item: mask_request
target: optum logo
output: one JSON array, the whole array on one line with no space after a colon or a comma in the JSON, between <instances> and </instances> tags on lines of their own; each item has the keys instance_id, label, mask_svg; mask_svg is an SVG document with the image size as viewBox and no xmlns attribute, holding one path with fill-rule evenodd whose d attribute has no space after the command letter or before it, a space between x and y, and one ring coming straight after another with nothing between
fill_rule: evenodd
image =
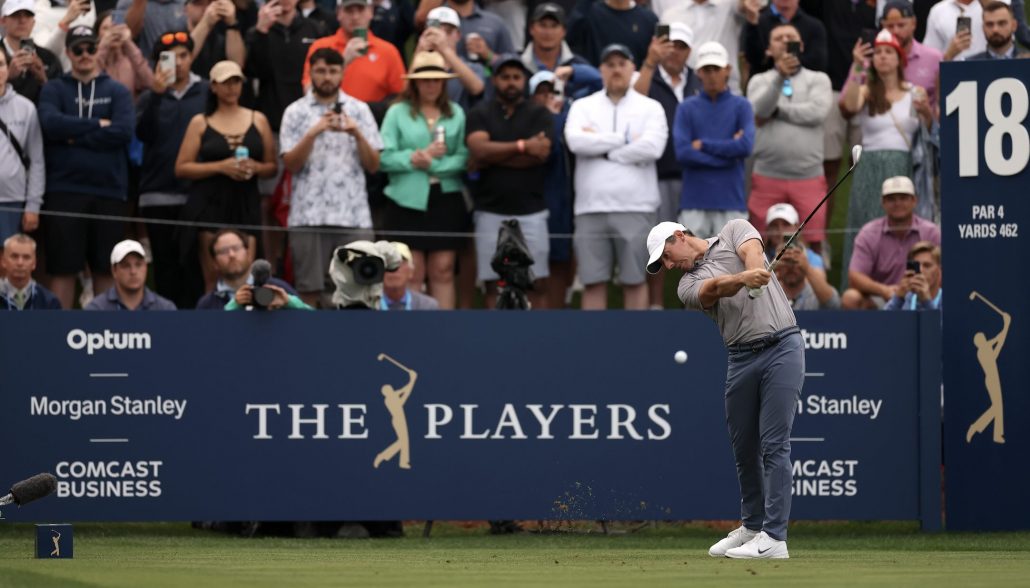
<instances>
[{"instance_id":1,"label":"optum logo","mask_svg":"<svg viewBox=\"0 0 1030 588\"><path fill-rule=\"evenodd\" d=\"M89 355L93 355L96 350L126 350L151 349L151 337L149 333L113 333L106 329L101 333L87 333L80 329L74 329L67 334L67 345L74 350L86 349Z\"/></svg>"},{"instance_id":2,"label":"optum logo","mask_svg":"<svg viewBox=\"0 0 1030 588\"><path fill-rule=\"evenodd\" d=\"M803 329L801 332L805 345L806 349L825 349L840 350L847 349L847 334L842 332L809 332Z\"/></svg>"}]
</instances>

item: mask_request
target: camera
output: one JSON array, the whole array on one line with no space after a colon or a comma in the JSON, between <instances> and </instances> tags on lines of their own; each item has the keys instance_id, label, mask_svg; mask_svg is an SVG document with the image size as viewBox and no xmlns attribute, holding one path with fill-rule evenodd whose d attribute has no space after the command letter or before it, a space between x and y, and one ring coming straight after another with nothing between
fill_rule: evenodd
<instances>
[{"instance_id":1,"label":"camera","mask_svg":"<svg viewBox=\"0 0 1030 588\"><path fill-rule=\"evenodd\" d=\"M906 266L906 270L914 273L915 274L921 274L921 266L919 261L913 260L908 260Z\"/></svg>"},{"instance_id":2,"label":"camera","mask_svg":"<svg viewBox=\"0 0 1030 588\"><path fill-rule=\"evenodd\" d=\"M271 266L269 262L263 259L256 259L251 266L251 275L253 283L252 294L252 300L254 305L265 310L275 299L276 294L273 290L265 286L271 276Z\"/></svg>"},{"instance_id":3,"label":"camera","mask_svg":"<svg viewBox=\"0 0 1030 588\"><path fill-rule=\"evenodd\" d=\"M531 268L535 262L517 219L502 220L498 233L497 245L491 261L491 267L499 276L499 289L496 310L530 310L527 292L533 289L534 276Z\"/></svg>"},{"instance_id":4,"label":"camera","mask_svg":"<svg viewBox=\"0 0 1030 588\"><path fill-rule=\"evenodd\" d=\"M336 287L332 300L335 307L345 309L375 309L379 307L383 289L383 279L386 272L396 271L402 263L401 255L393 245L386 241L373 242L365 240L351 242L335 249L329 268L330 277Z\"/></svg>"},{"instance_id":5,"label":"camera","mask_svg":"<svg viewBox=\"0 0 1030 588\"><path fill-rule=\"evenodd\" d=\"M382 258L359 251L341 248L336 253L339 260L350 267L354 278L354 282L361 285L372 285L382 283L386 271L385 262Z\"/></svg>"}]
</instances>

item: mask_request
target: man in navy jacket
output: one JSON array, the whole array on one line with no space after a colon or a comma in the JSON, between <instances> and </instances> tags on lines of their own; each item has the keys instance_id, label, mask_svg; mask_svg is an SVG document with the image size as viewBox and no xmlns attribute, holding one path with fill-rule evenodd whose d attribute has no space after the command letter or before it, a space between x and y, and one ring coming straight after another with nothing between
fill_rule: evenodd
<instances>
[{"instance_id":1,"label":"man in navy jacket","mask_svg":"<svg viewBox=\"0 0 1030 588\"><path fill-rule=\"evenodd\" d=\"M44 136L46 160L54 164L47 166L47 182L46 209L54 212L116 216L125 216L128 178L126 149L132 137L134 125L134 109L130 93L124 86L101 72L96 57L98 41L91 28L80 25L71 30L66 37L66 52L72 64L71 72L47 83L42 90L38 112ZM112 249L124 236L124 223L117 221L88 220L80 217L50 215L46 219L48 233L58 238L46 239L47 271L53 277L51 286L64 308L71 308L74 295L75 277L87 264L92 272L96 292L104 292L113 285L109 256Z\"/></svg>"}]
</instances>

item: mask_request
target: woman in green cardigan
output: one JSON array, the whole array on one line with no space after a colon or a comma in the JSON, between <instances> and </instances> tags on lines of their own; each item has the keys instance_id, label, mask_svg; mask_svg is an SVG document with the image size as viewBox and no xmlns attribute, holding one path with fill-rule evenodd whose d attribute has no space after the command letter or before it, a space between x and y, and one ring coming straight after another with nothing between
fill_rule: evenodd
<instances>
[{"instance_id":1,"label":"woman in green cardigan","mask_svg":"<svg viewBox=\"0 0 1030 588\"><path fill-rule=\"evenodd\" d=\"M418 291L428 276L430 295L438 301L441 309L453 309L455 305L454 265L457 251L466 244L466 238L460 234L470 230L469 215L462 192L462 176L469 156L465 143L465 114L459 106L448 99L445 82L455 76L447 72L444 59L436 52L422 52L415 55L408 76L409 82L397 102L389 108L380 128L384 145L380 168L388 174L389 184L385 190L388 199L383 218L383 232L408 245L412 251L415 270L411 285Z\"/></svg>"}]
</instances>

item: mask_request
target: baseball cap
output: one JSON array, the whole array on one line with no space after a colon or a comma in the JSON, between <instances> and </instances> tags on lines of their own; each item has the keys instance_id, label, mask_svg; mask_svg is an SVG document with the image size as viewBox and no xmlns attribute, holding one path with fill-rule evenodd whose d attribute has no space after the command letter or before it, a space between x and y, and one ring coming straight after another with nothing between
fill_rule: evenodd
<instances>
[{"instance_id":1,"label":"baseball cap","mask_svg":"<svg viewBox=\"0 0 1030 588\"><path fill-rule=\"evenodd\" d=\"M535 93L539 85L543 83L549 83L553 85L556 78L555 74L553 72L546 70L540 70L531 77L529 81L529 92L531 95Z\"/></svg>"},{"instance_id":2,"label":"baseball cap","mask_svg":"<svg viewBox=\"0 0 1030 588\"><path fill-rule=\"evenodd\" d=\"M128 255L133 253L138 254L141 258L146 259L146 254L144 248L138 241L127 239L116 244L112 250L110 259L111 265L115 265L121 262Z\"/></svg>"},{"instance_id":3,"label":"baseball cap","mask_svg":"<svg viewBox=\"0 0 1030 588\"><path fill-rule=\"evenodd\" d=\"M881 195L885 196L893 194L904 194L916 196L915 189L912 180L906 176L895 176L887 179L883 182Z\"/></svg>"},{"instance_id":4,"label":"baseball cap","mask_svg":"<svg viewBox=\"0 0 1030 588\"><path fill-rule=\"evenodd\" d=\"M766 225L770 224L775 220L783 220L792 225L797 225L799 219L799 215L795 207L788 203L779 203L770 207L767 212L766 219Z\"/></svg>"},{"instance_id":5,"label":"baseball cap","mask_svg":"<svg viewBox=\"0 0 1030 588\"><path fill-rule=\"evenodd\" d=\"M685 226L679 223L666 221L658 224L651 229L648 235L646 243L649 256L646 271L651 274L656 274L661 268L661 258L664 251L665 241L677 231L688 232Z\"/></svg>"},{"instance_id":6,"label":"baseball cap","mask_svg":"<svg viewBox=\"0 0 1030 588\"><path fill-rule=\"evenodd\" d=\"M209 78L213 82L222 83L234 77L238 77L242 79L246 79L239 65L232 61L224 60L217 63L211 68Z\"/></svg>"},{"instance_id":7,"label":"baseball cap","mask_svg":"<svg viewBox=\"0 0 1030 588\"><path fill-rule=\"evenodd\" d=\"M409 246L402 242L389 242L399 253L403 260L407 261L414 268L414 262L412 253Z\"/></svg>"},{"instance_id":8,"label":"baseball cap","mask_svg":"<svg viewBox=\"0 0 1030 588\"><path fill-rule=\"evenodd\" d=\"M520 56L513 53L504 53L496 56L491 65L493 72L499 72L504 67L508 65L516 65L529 75L529 70L523 62Z\"/></svg>"},{"instance_id":9,"label":"baseball cap","mask_svg":"<svg viewBox=\"0 0 1030 588\"><path fill-rule=\"evenodd\" d=\"M681 22L674 22L669 25L670 29L669 40L674 42L676 41L680 41L684 43L689 47L693 47L694 38L694 34L691 28L687 25Z\"/></svg>"},{"instance_id":10,"label":"baseball cap","mask_svg":"<svg viewBox=\"0 0 1030 588\"><path fill-rule=\"evenodd\" d=\"M461 28L461 22L459 14L453 9L447 6L439 6L429 11L427 15L427 22L430 21L435 20L442 24L448 24L457 28Z\"/></svg>"},{"instance_id":11,"label":"baseball cap","mask_svg":"<svg viewBox=\"0 0 1030 588\"><path fill-rule=\"evenodd\" d=\"M605 47L601 52L599 62L605 62L612 54L617 54L621 55L630 61L634 61L634 57L632 51L626 46L622 44L614 43Z\"/></svg>"},{"instance_id":12,"label":"baseball cap","mask_svg":"<svg viewBox=\"0 0 1030 588\"><path fill-rule=\"evenodd\" d=\"M73 28L67 33L65 41L65 47L69 49L81 43L97 43L97 38L92 27L84 26L79 25Z\"/></svg>"},{"instance_id":13,"label":"baseball cap","mask_svg":"<svg viewBox=\"0 0 1030 588\"><path fill-rule=\"evenodd\" d=\"M6 17L20 11L26 11L34 15L35 15L34 0L6 0L0 10L0 16Z\"/></svg>"},{"instance_id":14,"label":"baseball cap","mask_svg":"<svg viewBox=\"0 0 1030 588\"><path fill-rule=\"evenodd\" d=\"M373 4L373 0L337 0L337 7L343 7L355 5L370 6Z\"/></svg>"},{"instance_id":15,"label":"baseball cap","mask_svg":"<svg viewBox=\"0 0 1030 588\"><path fill-rule=\"evenodd\" d=\"M895 49L899 57L902 68L907 67L907 55L897 38L888 30L884 29L879 32L875 38L874 46L889 46Z\"/></svg>"},{"instance_id":16,"label":"baseball cap","mask_svg":"<svg viewBox=\"0 0 1030 588\"><path fill-rule=\"evenodd\" d=\"M891 10L897 10L902 17L911 17L915 16L913 5L909 0L889 0L885 3L881 18L881 19L887 16Z\"/></svg>"},{"instance_id":17,"label":"baseball cap","mask_svg":"<svg viewBox=\"0 0 1030 588\"><path fill-rule=\"evenodd\" d=\"M530 22L534 23L549 17L554 20L560 25L564 26L565 22L565 10L560 6L554 3L547 2L537 6L533 11Z\"/></svg>"},{"instance_id":18,"label":"baseball cap","mask_svg":"<svg viewBox=\"0 0 1030 588\"><path fill-rule=\"evenodd\" d=\"M712 40L701 45L697 50L698 59L695 69L700 69L706 66L715 66L723 69L729 65L729 59L726 49L719 43Z\"/></svg>"}]
</instances>

